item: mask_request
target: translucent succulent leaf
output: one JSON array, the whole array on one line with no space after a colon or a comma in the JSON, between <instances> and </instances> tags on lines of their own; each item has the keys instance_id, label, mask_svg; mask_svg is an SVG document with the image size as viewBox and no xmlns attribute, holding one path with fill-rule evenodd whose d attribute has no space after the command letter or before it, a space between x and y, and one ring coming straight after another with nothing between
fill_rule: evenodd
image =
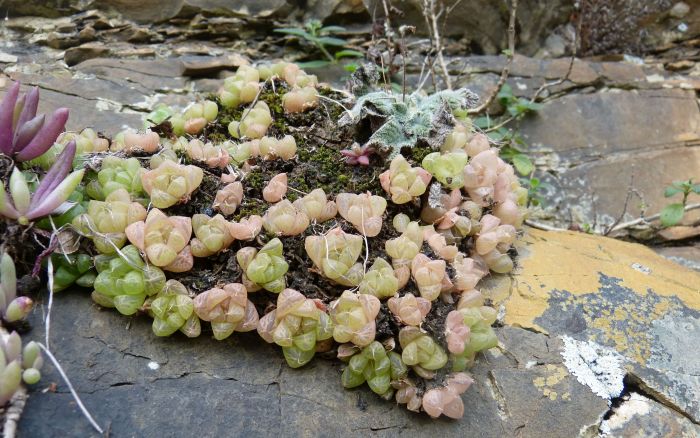
<instances>
[{"instance_id":1,"label":"translucent succulent leaf","mask_svg":"<svg viewBox=\"0 0 700 438\"><path fill-rule=\"evenodd\" d=\"M133 315L142 307L145 300L145 296L141 295L120 295L114 297L113 300L114 307L123 315Z\"/></svg>"},{"instance_id":2,"label":"translucent succulent leaf","mask_svg":"<svg viewBox=\"0 0 700 438\"><path fill-rule=\"evenodd\" d=\"M302 350L296 347L292 346L283 348L283 353L288 365L292 368L297 368L302 366L308 363L312 359L315 354L313 350Z\"/></svg>"}]
</instances>

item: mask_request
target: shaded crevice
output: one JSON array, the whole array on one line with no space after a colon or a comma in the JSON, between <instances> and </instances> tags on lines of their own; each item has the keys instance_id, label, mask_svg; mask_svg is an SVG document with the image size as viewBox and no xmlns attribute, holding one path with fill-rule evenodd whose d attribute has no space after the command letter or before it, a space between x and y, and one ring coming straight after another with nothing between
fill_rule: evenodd
<instances>
[{"instance_id":1,"label":"shaded crevice","mask_svg":"<svg viewBox=\"0 0 700 438\"><path fill-rule=\"evenodd\" d=\"M67 92L64 90L56 89L51 87L47 87L45 84L31 83L26 83L26 85L35 86L42 90L73 97L92 102L104 102L109 105L113 105L117 107L116 111L111 111L117 113L124 113L124 109L128 109L140 113L148 113L149 111L134 104L125 104L105 98L93 98L87 97L74 93Z\"/></svg>"},{"instance_id":2,"label":"shaded crevice","mask_svg":"<svg viewBox=\"0 0 700 438\"><path fill-rule=\"evenodd\" d=\"M496 378L493 372L489 371L487 374L488 380L484 382L489 387L496 402L499 417L505 421L509 416L506 399L498 385Z\"/></svg>"},{"instance_id":3,"label":"shaded crevice","mask_svg":"<svg viewBox=\"0 0 700 438\"><path fill-rule=\"evenodd\" d=\"M625 377L624 381L625 387L625 392L636 392L676 412L694 424L700 425L700 422L695 419L672 401L667 398L666 396L651 388L638 376L633 373L628 373Z\"/></svg>"},{"instance_id":4,"label":"shaded crevice","mask_svg":"<svg viewBox=\"0 0 700 438\"><path fill-rule=\"evenodd\" d=\"M399 431L401 431L406 428L407 428L407 424L403 424L383 426L375 426L363 427L352 429L354 431L366 431L375 432L395 429Z\"/></svg>"},{"instance_id":5,"label":"shaded crevice","mask_svg":"<svg viewBox=\"0 0 700 438\"><path fill-rule=\"evenodd\" d=\"M625 374L623 391L616 397L610 400L610 404L608 410L604 412L601 416L597 426L597 430L598 436L606 436L602 426L606 421L610 420L619 408L623 405L628 402L632 394L636 393L667 408L672 410L696 425L700 424L689 415L664 396L648 387L639 377L632 373Z\"/></svg>"},{"instance_id":6,"label":"shaded crevice","mask_svg":"<svg viewBox=\"0 0 700 438\"><path fill-rule=\"evenodd\" d=\"M550 336L548 332L541 330L540 330L535 327L528 327L517 325L510 325L510 327L512 327L531 332L536 334L543 335L548 338Z\"/></svg>"},{"instance_id":7,"label":"shaded crevice","mask_svg":"<svg viewBox=\"0 0 700 438\"><path fill-rule=\"evenodd\" d=\"M135 383L126 381L127 382L120 382L114 383L109 385L110 388L114 387L129 386L135 385Z\"/></svg>"},{"instance_id":8,"label":"shaded crevice","mask_svg":"<svg viewBox=\"0 0 700 438\"><path fill-rule=\"evenodd\" d=\"M317 400L297 394L283 392L280 387L279 398L280 396L280 402L282 402L282 398L285 396L299 399L307 401L315 405L317 405L329 410L334 411L336 410L336 408L322 403Z\"/></svg>"},{"instance_id":9,"label":"shaded crevice","mask_svg":"<svg viewBox=\"0 0 700 438\"><path fill-rule=\"evenodd\" d=\"M160 366L168 363L168 361L166 360L162 362L156 361L149 357L129 352L125 349L120 349L108 343L102 339L97 336L81 336L82 338L87 339L95 340L104 345L108 348L116 351L126 356L129 356L140 359L144 359L150 361L158 362Z\"/></svg>"}]
</instances>

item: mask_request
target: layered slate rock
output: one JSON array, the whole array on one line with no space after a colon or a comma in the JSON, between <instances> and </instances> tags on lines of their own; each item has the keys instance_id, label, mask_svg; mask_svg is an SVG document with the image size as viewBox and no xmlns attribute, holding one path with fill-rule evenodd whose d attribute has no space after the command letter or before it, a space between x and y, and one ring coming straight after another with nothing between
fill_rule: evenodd
<instances>
[{"instance_id":1,"label":"layered slate rock","mask_svg":"<svg viewBox=\"0 0 700 438\"><path fill-rule=\"evenodd\" d=\"M563 339L568 343L568 354L581 356L579 367L568 370L590 385L604 384L615 373L624 372L625 384L636 387L695 422L700 421L700 405L696 396L700 391L700 354L695 345L700 337L700 274L662 258L646 247L602 237L570 232L549 233L530 229L521 250L518 272L514 276L509 296L502 301L505 310L504 323ZM614 357L618 365L597 371L592 359L605 355ZM587 355L586 350L594 350L597 356ZM614 398L620 394L609 394Z\"/></svg>"},{"instance_id":2,"label":"layered slate rock","mask_svg":"<svg viewBox=\"0 0 700 438\"><path fill-rule=\"evenodd\" d=\"M281 436L365 436L374 431L379 437L418 432L456 438L474 433L487 437L513 436L521 429L532 435L541 435L553 430L560 436L574 435L583 427L596 427L608 404L566 373L558 342L548 343L546 336L515 328L499 329L502 351L495 349L472 370L477 383L464 395L465 415L460 421L433 420L381 399L365 387L349 391L340 385L340 368L336 362L318 358L301 369L288 369L279 350L267 344L261 345L254 334L240 334L221 342L206 336L191 340L179 335L162 339L153 336L147 318L125 318L111 311L102 311L91 301L87 292L75 290L56 296L51 321L52 347L82 398L100 423L110 427L110 436L193 436L199 434L229 436L253 432L262 436L271 436L273 430ZM20 432L33 436L93 436L89 425L83 418L59 376L51 366L46 367L42 384L32 390L20 427ZM43 339L42 312L38 309L32 318L36 328L30 336ZM55 392L42 391L53 382L58 384Z\"/></svg>"},{"instance_id":3,"label":"layered slate rock","mask_svg":"<svg viewBox=\"0 0 700 438\"><path fill-rule=\"evenodd\" d=\"M672 182L696 177L700 168L700 113L693 90L661 89L657 90L611 90L588 94L569 95L546 103L537 115L527 119L520 125L520 132L530 146L530 151L544 167L554 171L554 176L543 174L543 178L555 188L547 196L547 208L555 210L561 222L573 219L580 224L610 225L619 217L629 220L640 216L642 205L647 215L656 214L669 202L663 195L663 189ZM625 199L630 189L641 195L633 194L625 209ZM684 220L689 223L698 218L697 214L689 213Z\"/></svg>"},{"instance_id":4,"label":"layered slate rock","mask_svg":"<svg viewBox=\"0 0 700 438\"><path fill-rule=\"evenodd\" d=\"M341 365L320 356L302 369L288 369L279 350L256 341L256 336L244 332L221 342L205 335L193 340L177 335L167 338L154 337L147 317L124 318L115 312L98 309L85 290L66 291L55 296L51 327L51 345L87 406L112 437L220 435L229 436L251 432L264 436L395 436L405 434L444 436L597 436L599 432L617 435L638 430L679 431L692 435L700 432L695 401L697 352L689 344L696 336L700 275L674 264L640 246L578 233L547 233L530 229L520 247L519 268L513 276L490 277L481 288L502 311L498 346L479 358L472 372L477 383L464 394L465 416L460 421L432 420L380 399L367 388L345 391L340 384ZM56 372L49 364L40 385L32 389L19 429L23 436L94 436ZM26 336L43 340L45 303L32 314L33 330ZM43 391L56 382L56 391Z\"/></svg>"}]
</instances>

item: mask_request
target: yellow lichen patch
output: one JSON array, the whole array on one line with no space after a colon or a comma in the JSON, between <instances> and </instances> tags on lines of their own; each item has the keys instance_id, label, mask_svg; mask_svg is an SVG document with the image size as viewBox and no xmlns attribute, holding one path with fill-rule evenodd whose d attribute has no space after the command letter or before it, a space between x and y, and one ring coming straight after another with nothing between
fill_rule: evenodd
<instances>
[{"instance_id":1,"label":"yellow lichen patch","mask_svg":"<svg viewBox=\"0 0 700 438\"><path fill-rule=\"evenodd\" d=\"M479 289L484 296L484 297L489 299L497 306L504 302L510 295L513 282L511 276L506 274L493 274L480 281L479 285Z\"/></svg>"},{"instance_id":2,"label":"yellow lichen patch","mask_svg":"<svg viewBox=\"0 0 700 438\"><path fill-rule=\"evenodd\" d=\"M633 358L639 363L646 363L653 341L647 332L651 323L683 308L700 310L700 274L662 258L643 246L602 237L572 232L547 232L529 229L520 248L519 268L513 276L513 285L510 296L505 302L506 311L505 324L546 331L552 327L560 327L563 322L571 331L586 330L600 342L612 346L618 351Z\"/></svg>"},{"instance_id":3,"label":"yellow lichen patch","mask_svg":"<svg viewBox=\"0 0 700 438\"><path fill-rule=\"evenodd\" d=\"M553 364L545 364L545 375L537 377L533 380L533 383L538 390L546 397L553 401L557 400L559 397L563 400L570 400L570 393L566 390L561 392L561 394L557 392L555 386L564 381L568 374L568 373L565 367Z\"/></svg>"}]
</instances>

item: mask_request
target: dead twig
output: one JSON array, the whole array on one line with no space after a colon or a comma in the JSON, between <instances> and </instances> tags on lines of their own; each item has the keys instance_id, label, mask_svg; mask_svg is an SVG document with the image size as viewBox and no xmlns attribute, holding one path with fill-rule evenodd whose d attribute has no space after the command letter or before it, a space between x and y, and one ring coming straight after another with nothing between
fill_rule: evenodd
<instances>
[{"instance_id":1,"label":"dead twig","mask_svg":"<svg viewBox=\"0 0 700 438\"><path fill-rule=\"evenodd\" d=\"M445 13L444 8L437 12L436 7L436 0L422 0L422 10L430 37L432 49L441 70L441 74L445 83L445 88L451 91L452 87L451 80L449 74L444 58L444 49L440 32L440 27L438 23L439 17ZM518 0L513 0L516 4Z\"/></svg>"},{"instance_id":2,"label":"dead twig","mask_svg":"<svg viewBox=\"0 0 700 438\"><path fill-rule=\"evenodd\" d=\"M620 223L627 211L629 202L631 196L634 192L633 188L634 186L634 174L632 174L623 206L623 210L616 220L607 229L603 234L603 236L608 236L613 229Z\"/></svg>"},{"instance_id":3,"label":"dead twig","mask_svg":"<svg viewBox=\"0 0 700 438\"><path fill-rule=\"evenodd\" d=\"M82 402L65 372L58 361L48 348L42 343L37 343L47 356L57 370L68 387L73 397L83 414L88 420L94 429L100 434L104 433L103 429L99 426Z\"/></svg>"},{"instance_id":4,"label":"dead twig","mask_svg":"<svg viewBox=\"0 0 700 438\"><path fill-rule=\"evenodd\" d=\"M649 216L639 218L627 222L621 223L613 227L603 235L605 236L613 232L633 227L641 224L650 223L659 220L661 215L660 213ZM530 227L546 231L572 231L567 229L556 227L530 220L525 220L524 223ZM700 209L700 203L695 204L689 204L684 207L684 212ZM596 235L601 233L592 233Z\"/></svg>"},{"instance_id":5,"label":"dead twig","mask_svg":"<svg viewBox=\"0 0 700 438\"><path fill-rule=\"evenodd\" d=\"M581 27L582 27L582 14L579 12L572 46L572 54L570 58L566 74L562 77L554 81L544 83L543 85L538 88L531 99L531 103L534 103L541 93L547 89L561 84L568 80L572 72L576 57L579 51Z\"/></svg>"},{"instance_id":6,"label":"dead twig","mask_svg":"<svg viewBox=\"0 0 700 438\"><path fill-rule=\"evenodd\" d=\"M637 219L619 224L611 229L610 232L618 231L624 229L633 227L640 224L652 222L660 219L661 213L659 213L646 217L641 217ZM684 207L684 212L700 209L700 203L695 204L689 204Z\"/></svg>"},{"instance_id":7,"label":"dead twig","mask_svg":"<svg viewBox=\"0 0 700 438\"><path fill-rule=\"evenodd\" d=\"M525 220L524 223L525 224L533 228L545 231L569 231L569 230L552 226L538 222L530 220Z\"/></svg>"},{"instance_id":8,"label":"dead twig","mask_svg":"<svg viewBox=\"0 0 700 438\"><path fill-rule=\"evenodd\" d=\"M561 84L568 80L573 70L573 68L579 49L579 36L581 29L581 14L579 14L573 43L572 44L572 54L570 58L567 70L564 76L556 80L543 83L536 91L530 99L530 104L535 103L541 94L546 90ZM487 129L485 132L492 132L497 130L506 125L517 118L518 116L514 115ZM502 86L502 83L494 95L496 95Z\"/></svg>"},{"instance_id":9,"label":"dead twig","mask_svg":"<svg viewBox=\"0 0 700 438\"><path fill-rule=\"evenodd\" d=\"M467 111L467 114L472 115L480 114L487 109L489 105L493 102L505 83L509 74L515 51L515 27L517 12L518 0L512 0L508 30L508 49L506 52L506 62L495 88L481 105Z\"/></svg>"},{"instance_id":10,"label":"dead twig","mask_svg":"<svg viewBox=\"0 0 700 438\"><path fill-rule=\"evenodd\" d=\"M387 89L390 89L390 81L387 77L386 73L393 65L394 61L395 47L393 38L394 34L390 17L391 6L389 0L382 0L385 15L384 26L384 34L388 56L388 60L389 68L384 67L384 59L383 54L380 58L382 63L382 75Z\"/></svg>"},{"instance_id":11,"label":"dead twig","mask_svg":"<svg viewBox=\"0 0 700 438\"><path fill-rule=\"evenodd\" d=\"M399 32L401 37L400 49L402 57L402 102L405 102L406 88L406 40L405 42L406 33L410 32L411 33L415 32L415 26L410 26L404 25L399 28Z\"/></svg>"},{"instance_id":12,"label":"dead twig","mask_svg":"<svg viewBox=\"0 0 700 438\"><path fill-rule=\"evenodd\" d=\"M275 77L271 77L264 82L259 88L257 93L253 101L249 106L243 113L241 119L237 128L237 132L239 139L241 136L240 129L244 120L245 120L257 103L269 79L273 84Z\"/></svg>"}]
</instances>

